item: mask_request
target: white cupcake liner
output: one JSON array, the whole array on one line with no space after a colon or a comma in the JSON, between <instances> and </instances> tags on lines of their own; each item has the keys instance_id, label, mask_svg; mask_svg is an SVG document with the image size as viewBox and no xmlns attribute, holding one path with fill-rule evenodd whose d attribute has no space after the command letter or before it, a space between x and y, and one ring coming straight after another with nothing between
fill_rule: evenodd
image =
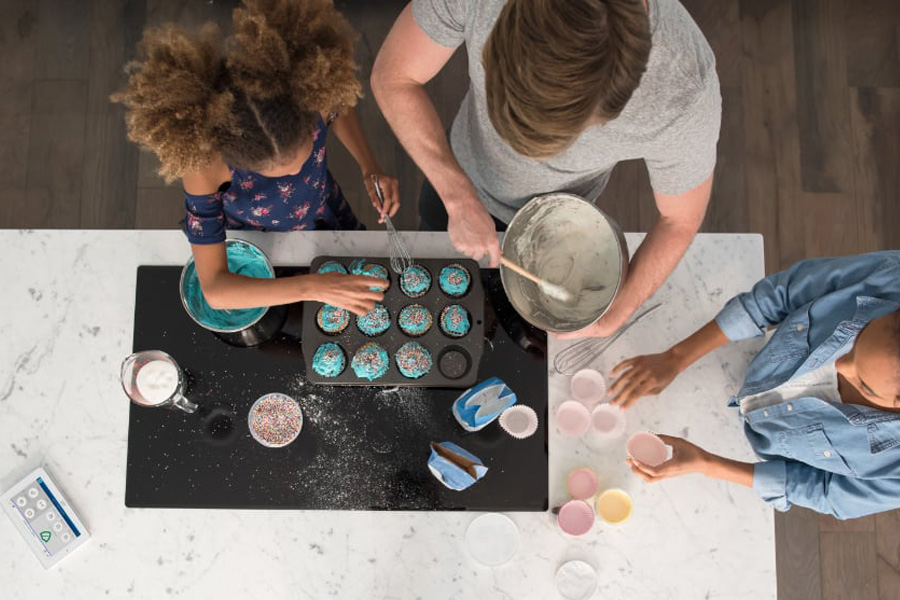
<instances>
[{"instance_id":1,"label":"white cupcake liner","mask_svg":"<svg viewBox=\"0 0 900 600\"><path fill-rule=\"evenodd\" d=\"M499 424L504 431L516 439L524 439L529 437L537 431L539 424L539 420L537 414L531 407L524 405L514 405L502 412L499 418ZM525 426L517 430L516 425L520 418L525 420Z\"/></svg>"}]
</instances>

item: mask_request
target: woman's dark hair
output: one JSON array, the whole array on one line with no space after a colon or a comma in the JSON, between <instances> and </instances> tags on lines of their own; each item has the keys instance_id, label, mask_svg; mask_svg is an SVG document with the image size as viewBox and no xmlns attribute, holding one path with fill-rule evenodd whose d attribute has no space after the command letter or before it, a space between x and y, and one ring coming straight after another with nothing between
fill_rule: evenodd
<instances>
[{"instance_id":1,"label":"woman's dark hair","mask_svg":"<svg viewBox=\"0 0 900 600\"><path fill-rule=\"evenodd\" d=\"M157 154L162 164L160 174L168 181L209 166L218 156L228 164L257 171L291 159L308 138L320 117L354 105L361 91L353 58L353 32L344 18L333 7L329 0L244 0L244 6L233 11L233 34L223 41L217 26L210 24L190 33L171 25L147 29L138 48L138 58L125 67L130 77L125 88L110 98L125 105L129 138Z\"/></svg>"}]
</instances>

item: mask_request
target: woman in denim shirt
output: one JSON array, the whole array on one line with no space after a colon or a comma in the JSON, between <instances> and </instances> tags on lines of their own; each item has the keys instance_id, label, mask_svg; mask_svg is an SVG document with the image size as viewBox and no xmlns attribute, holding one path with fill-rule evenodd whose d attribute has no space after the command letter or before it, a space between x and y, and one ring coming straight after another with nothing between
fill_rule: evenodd
<instances>
[{"instance_id":1,"label":"woman in denim shirt","mask_svg":"<svg viewBox=\"0 0 900 600\"><path fill-rule=\"evenodd\" d=\"M663 353L636 357L621 363L612 372L620 377L611 387L616 403L626 408L641 396L660 393L678 374L702 356L727 342L762 336L770 326L778 329L750 364L742 389L729 405L738 408L747 439L762 462L745 463L714 455L680 438L661 436L673 449L672 459L655 468L629 460L632 470L648 482L695 472L752 487L763 499L782 511L795 504L846 519L900 507L900 252L892 251L864 255L803 261L754 285L753 289L730 300L713 321Z\"/></svg>"}]
</instances>

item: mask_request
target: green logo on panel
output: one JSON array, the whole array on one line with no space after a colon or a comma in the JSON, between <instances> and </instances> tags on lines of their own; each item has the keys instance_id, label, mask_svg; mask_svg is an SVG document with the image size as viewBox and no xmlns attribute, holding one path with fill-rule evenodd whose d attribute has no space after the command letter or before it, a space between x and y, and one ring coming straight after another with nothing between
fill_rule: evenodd
<instances>
[{"instance_id":1,"label":"green logo on panel","mask_svg":"<svg viewBox=\"0 0 900 600\"><path fill-rule=\"evenodd\" d=\"M40 536L44 543L49 542L49 541L51 537L51 532L49 531L42 531L41 533L40 531Z\"/></svg>"}]
</instances>

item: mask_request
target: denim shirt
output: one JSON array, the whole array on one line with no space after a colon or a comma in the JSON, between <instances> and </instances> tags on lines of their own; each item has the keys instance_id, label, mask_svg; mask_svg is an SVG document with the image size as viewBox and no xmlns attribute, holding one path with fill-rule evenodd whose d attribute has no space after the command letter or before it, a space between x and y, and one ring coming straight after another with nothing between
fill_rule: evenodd
<instances>
[{"instance_id":1,"label":"denim shirt","mask_svg":"<svg viewBox=\"0 0 900 600\"><path fill-rule=\"evenodd\" d=\"M778 510L787 510L793 503L844 519L900 507L900 414L861 405L829 402L815 397L802 397L742 415L745 434L756 454L764 460L754 466L753 489ZM770 390L797 376L804 375L851 350L858 334L870 321L900 309L900 251L891 251L846 257L807 260L758 282L750 291L731 298L715 320L730 341L762 336L769 327L778 326L770 340L751 362L743 386L730 405L737 406L742 397Z\"/></svg>"}]
</instances>

